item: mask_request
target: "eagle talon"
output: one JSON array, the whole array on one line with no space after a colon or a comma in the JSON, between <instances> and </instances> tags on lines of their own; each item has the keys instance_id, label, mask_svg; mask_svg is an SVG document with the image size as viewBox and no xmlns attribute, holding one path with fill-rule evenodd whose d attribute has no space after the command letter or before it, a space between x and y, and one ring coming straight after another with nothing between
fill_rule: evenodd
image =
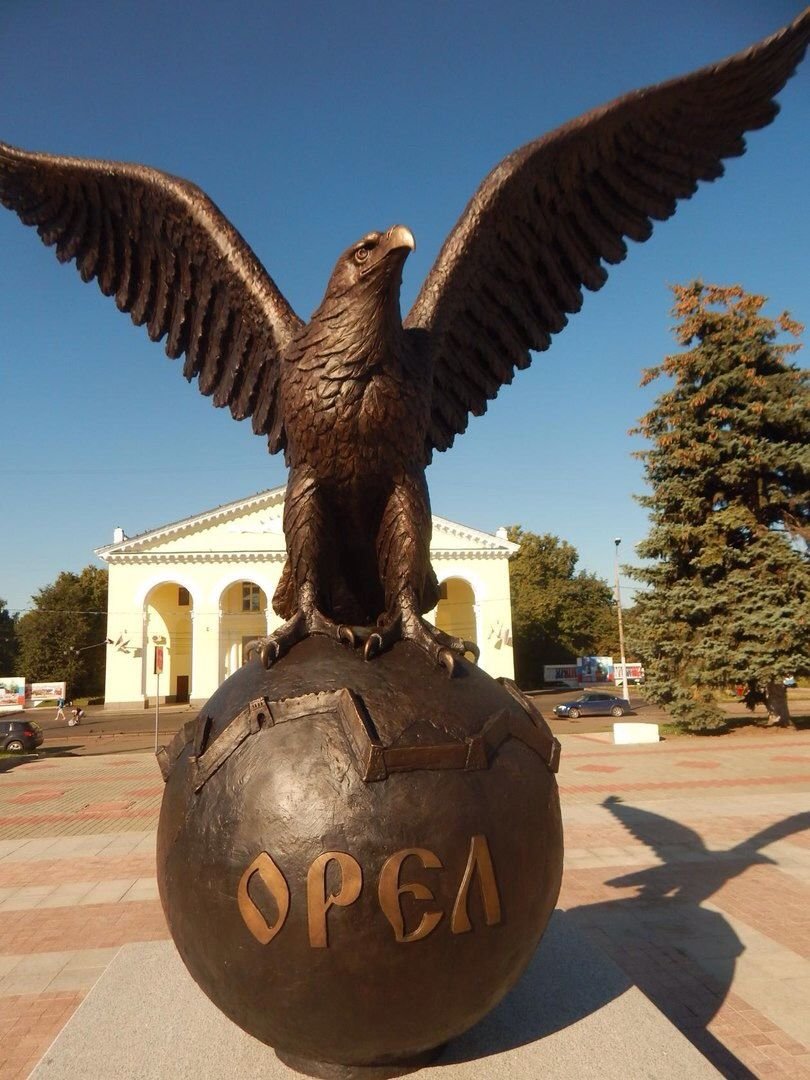
<instances>
[{"instance_id":1,"label":"eagle talon","mask_svg":"<svg viewBox=\"0 0 810 1080\"><path fill-rule=\"evenodd\" d=\"M437 655L437 660L438 664L446 669L449 679L454 676L456 662L456 658L453 652L447 648L441 648Z\"/></svg>"},{"instance_id":2,"label":"eagle talon","mask_svg":"<svg viewBox=\"0 0 810 1080\"><path fill-rule=\"evenodd\" d=\"M382 636L378 633L371 633L366 641L364 648L364 660L369 661L379 654L383 647L383 641Z\"/></svg>"},{"instance_id":3,"label":"eagle talon","mask_svg":"<svg viewBox=\"0 0 810 1080\"><path fill-rule=\"evenodd\" d=\"M268 641L258 649L260 659L264 667L268 670L279 658L279 650L278 643L273 641Z\"/></svg>"}]
</instances>

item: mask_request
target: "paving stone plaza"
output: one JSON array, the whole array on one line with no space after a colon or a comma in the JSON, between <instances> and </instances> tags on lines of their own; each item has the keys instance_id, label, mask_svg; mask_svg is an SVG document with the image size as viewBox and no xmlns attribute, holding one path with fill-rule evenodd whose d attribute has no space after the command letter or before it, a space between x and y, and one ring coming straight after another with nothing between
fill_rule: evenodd
<instances>
[{"instance_id":1,"label":"paving stone plaza","mask_svg":"<svg viewBox=\"0 0 810 1080\"><path fill-rule=\"evenodd\" d=\"M613 747L607 734L565 735L559 776L565 823L566 867L559 905L567 921L607 954L724 1077L810 1077L810 731L773 731L714 738L680 738L642 747ZM168 938L156 888L153 844L163 784L152 754L139 752L27 760L0 774L0 1030L0 1080L27 1077L123 944ZM628 1052L627 1078L651 1074L633 1071L634 1055Z\"/></svg>"}]
</instances>

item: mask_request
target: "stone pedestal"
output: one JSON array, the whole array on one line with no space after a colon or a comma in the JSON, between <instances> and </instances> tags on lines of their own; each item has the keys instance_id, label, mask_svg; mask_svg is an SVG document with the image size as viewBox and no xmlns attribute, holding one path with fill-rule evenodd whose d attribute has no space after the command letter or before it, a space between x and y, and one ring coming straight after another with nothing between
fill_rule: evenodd
<instances>
[{"instance_id":1,"label":"stone pedestal","mask_svg":"<svg viewBox=\"0 0 810 1080\"><path fill-rule=\"evenodd\" d=\"M720 1075L601 951L589 944L560 911L556 913L526 974L504 1001L478 1025L447 1047L437 1064L411 1075L436 1080L581 1080L585 1076L606 1080L699 1080ZM279 1061L272 1050L237 1028L211 1003L191 979L170 942L124 946L34 1071L31 1080L74 1080L78 1076L100 1080L197 1080L201 1078L260 1077L264 1080L295 1080L298 1076Z\"/></svg>"}]
</instances>

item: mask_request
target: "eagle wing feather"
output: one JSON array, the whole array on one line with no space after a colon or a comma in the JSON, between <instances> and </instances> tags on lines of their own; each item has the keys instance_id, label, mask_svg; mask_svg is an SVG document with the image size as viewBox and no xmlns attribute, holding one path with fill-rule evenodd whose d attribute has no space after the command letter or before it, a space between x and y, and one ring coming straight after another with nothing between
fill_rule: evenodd
<instances>
[{"instance_id":1,"label":"eagle wing feather","mask_svg":"<svg viewBox=\"0 0 810 1080\"><path fill-rule=\"evenodd\" d=\"M789 26L764 41L722 62L647 89L632 92L567 124L507 156L483 181L446 241L404 324L426 344L433 369L433 399L426 451L447 449L466 428L470 415L481 415L500 388L531 362L530 350L543 351L583 303L582 288L597 291L608 277L604 264L618 264L627 254L626 238L642 242L652 234L653 222L674 214L678 200L691 197L701 180L710 182L723 174L723 159L744 153L744 133L767 125L779 111L774 99L801 61L810 38L810 7Z\"/></svg>"},{"instance_id":2,"label":"eagle wing feather","mask_svg":"<svg viewBox=\"0 0 810 1080\"><path fill-rule=\"evenodd\" d=\"M199 187L159 170L132 164L31 153L0 142L0 202L37 230L46 245L55 245L57 258L64 263L74 259L83 281L97 280L102 293L113 297L120 310L129 312L135 325L145 324L152 341L166 337L166 352L173 359L185 354L183 373L190 382L196 376L200 390L220 407L227 405L236 419L251 417L255 433L268 435L271 453L286 445L278 391L280 354L302 323L243 238Z\"/></svg>"}]
</instances>

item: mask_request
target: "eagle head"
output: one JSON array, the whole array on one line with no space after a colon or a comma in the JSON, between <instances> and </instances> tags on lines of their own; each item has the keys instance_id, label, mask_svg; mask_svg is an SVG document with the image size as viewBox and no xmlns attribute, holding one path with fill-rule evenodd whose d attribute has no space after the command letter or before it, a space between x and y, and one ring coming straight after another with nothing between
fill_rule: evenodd
<instances>
[{"instance_id":1,"label":"eagle head","mask_svg":"<svg viewBox=\"0 0 810 1080\"><path fill-rule=\"evenodd\" d=\"M394 225L386 232L370 232L343 252L336 263L322 301L306 326L296 335L287 350L287 356L303 367L319 367L329 355L351 356L354 367L358 370L366 363L375 364L394 349L403 332L400 314L399 297L404 261L415 246L413 235L404 225Z\"/></svg>"},{"instance_id":2,"label":"eagle head","mask_svg":"<svg viewBox=\"0 0 810 1080\"><path fill-rule=\"evenodd\" d=\"M326 292L327 297L345 297L349 293L363 294L380 298L384 295L398 297L404 261L416 245L413 236L408 228L402 225L394 225L385 232L371 231L344 251L339 258L332 273Z\"/></svg>"}]
</instances>

